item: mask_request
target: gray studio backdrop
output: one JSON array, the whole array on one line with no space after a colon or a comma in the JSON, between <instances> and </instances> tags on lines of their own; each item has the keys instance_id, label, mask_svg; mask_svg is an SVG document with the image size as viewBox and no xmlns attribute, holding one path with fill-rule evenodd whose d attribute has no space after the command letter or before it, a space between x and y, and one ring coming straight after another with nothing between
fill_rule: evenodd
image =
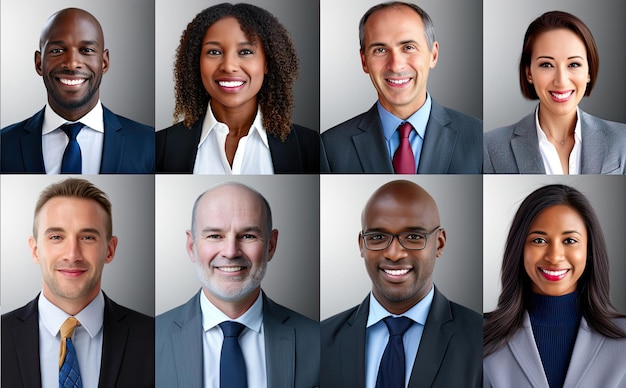
<instances>
[{"instance_id":1,"label":"gray studio backdrop","mask_svg":"<svg viewBox=\"0 0 626 388\"><path fill-rule=\"evenodd\" d=\"M428 89L434 99L443 105L482 119L483 104L482 97L483 80L482 65L483 64L482 0L441 0L439 1L413 1L428 13L433 21L439 48L439 58L436 67L429 72ZM368 110L377 101L377 95L368 75L362 69L359 53L358 24L361 17L370 7L381 2L381 0L321 0L321 48L320 52L321 96L321 132Z\"/></svg>"},{"instance_id":2,"label":"gray studio backdrop","mask_svg":"<svg viewBox=\"0 0 626 388\"><path fill-rule=\"evenodd\" d=\"M41 0L3 0L0 5L1 23L0 37L2 50L0 79L2 87L0 100L2 112L0 123L2 127L21 121L31 116L43 107L47 101L46 90L41 77L36 73L34 65L34 52L39 49L39 39L42 26L51 15L61 9L69 7L80 7L93 14L99 21L103 29L105 40L105 46L109 49L110 61L108 72L103 75L100 91L100 97L103 104L115 113L151 126L154 126L154 43L155 39L154 4L153 0L112 0L108 1L84 0L79 2L68 0L45 1Z\"/></svg>"},{"instance_id":3,"label":"gray studio backdrop","mask_svg":"<svg viewBox=\"0 0 626 388\"><path fill-rule=\"evenodd\" d=\"M491 0L484 0L484 122L484 131L514 123L532 112L538 101L524 99L520 90L518 78L518 67L524 35L528 26L535 18L548 11L555 10L562 10L576 15L589 27L597 44L600 58L600 67L596 84L590 97L584 97L579 106L588 113L613 121L626 122L626 74L624 70L626 66L626 24L623 19L626 14L626 2L610 0L589 1L585 0L527 0L518 2Z\"/></svg>"},{"instance_id":4,"label":"gray studio backdrop","mask_svg":"<svg viewBox=\"0 0 626 388\"><path fill-rule=\"evenodd\" d=\"M505 243L513 217L522 201L533 191L545 185L559 183L574 187L583 193L590 201L600 221L609 252L610 264L611 296L615 307L626 314L626 270L624 238L626 231L626 178L613 176L520 176L500 176L484 176L484 187L483 246L484 252L483 275L483 304L485 312L495 310L501 289L500 272Z\"/></svg>"},{"instance_id":5,"label":"gray studio backdrop","mask_svg":"<svg viewBox=\"0 0 626 388\"><path fill-rule=\"evenodd\" d=\"M247 0L242 2L256 5L269 11L281 22L290 33L296 47L300 63L300 76L295 85L294 91L296 104L293 116L294 123L319 131L320 124L319 113L319 82L320 78L319 63L320 56L319 31L319 2L315 0L298 1L286 0ZM209 7L224 1L188 0L184 1L172 0L155 0L156 8L156 106L156 129L159 130L173 125L174 97L174 85L173 72L175 55L182 32L198 13ZM243 1L229 1L234 4Z\"/></svg>"},{"instance_id":6,"label":"gray studio backdrop","mask_svg":"<svg viewBox=\"0 0 626 388\"><path fill-rule=\"evenodd\" d=\"M95 175L83 177L108 194L112 204L113 232L118 238L118 244L115 256L112 262L105 265L102 278L102 289L107 295L120 304L148 315L154 315L154 177L150 175L139 175L131 176ZM32 235L33 214L36 202L41 191L50 184L66 179L61 176L31 175L2 175L0 179L1 194L0 198L1 228L0 252L1 256L1 300L3 313L11 311L26 304L42 290L41 267L33 262L28 244L28 237Z\"/></svg>"},{"instance_id":7,"label":"gray studio backdrop","mask_svg":"<svg viewBox=\"0 0 626 388\"><path fill-rule=\"evenodd\" d=\"M361 303L371 289L371 283L358 247L358 235L361 228L361 212L372 193L384 183L403 178L387 175L343 175L321 175L320 180L320 223L321 318L324 319ZM431 176L409 177L429 192L438 205L442 227L446 228L447 240L443 255L437 261L434 274L434 283L449 299L478 311L482 311L482 229L482 176Z\"/></svg>"},{"instance_id":8,"label":"gray studio backdrop","mask_svg":"<svg viewBox=\"0 0 626 388\"><path fill-rule=\"evenodd\" d=\"M267 295L275 301L315 320L319 318L319 176L290 175L258 177L254 176L220 177L204 176L176 176L156 175L156 225L156 314L162 313L188 301L201 287L194 266L185 249L186 237L185 231L190 228L193 203L200 194L218 183L236 181L251 186L265 196L272 209L273 227L279 231L277 250L269 264L262 286Z\"/></svg>"}]
</instances>

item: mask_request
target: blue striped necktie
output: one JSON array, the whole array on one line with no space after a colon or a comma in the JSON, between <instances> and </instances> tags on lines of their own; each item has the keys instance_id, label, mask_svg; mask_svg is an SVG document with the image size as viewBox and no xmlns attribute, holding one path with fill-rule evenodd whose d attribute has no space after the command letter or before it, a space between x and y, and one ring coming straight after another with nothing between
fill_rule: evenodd
<instances>
[{"instance_id":1,"label":"blue striped necktie","mask_svg":"<svg viewBox=\"0 0 626 388\"><path fill-rule=\"evenodd\" d=\"M77 319L73 317L69 317L63 324L60 329L61 335L61 340L59 364L59 388L82 388L82 383L78 361L75 349L71 339L74 329L79 323Z\"/></svg>"}]
</instances>

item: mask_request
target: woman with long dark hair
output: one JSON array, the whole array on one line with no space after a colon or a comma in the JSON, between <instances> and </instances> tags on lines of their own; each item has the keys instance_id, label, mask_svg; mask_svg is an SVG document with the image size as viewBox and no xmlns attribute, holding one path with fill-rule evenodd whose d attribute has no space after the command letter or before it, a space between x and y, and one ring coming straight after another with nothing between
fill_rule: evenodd
<instances>
[{"instance_id":1,"label":"woman with long dark hair","mask_svg":"<svg viewBox=\"0 0 626 388\"><path fill-rule=\"evenodd\" d=\"M609 259L599 221L587 198L575 188L563 185L549 185L538 189L526 197L515 214L506 242L501 273L502 289L496 310L486 314L483 333L484 387L623 387L626 383L626 317L613 307L609 295Z\"/></svg>"}]
</instances>

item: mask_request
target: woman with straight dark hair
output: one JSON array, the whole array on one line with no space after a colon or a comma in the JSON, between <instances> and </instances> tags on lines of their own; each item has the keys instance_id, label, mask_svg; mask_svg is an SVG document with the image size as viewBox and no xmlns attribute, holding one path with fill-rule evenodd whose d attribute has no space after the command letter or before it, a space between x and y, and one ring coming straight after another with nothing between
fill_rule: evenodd
<instances>
[{"instance_id":1,"label":"woman with straight dark hair","mask_svg":"<svg viewBox=\"0 0 626 388\"><path fill-rule=\"evenodd\" d=\"M609 293L609 259L599 221L587 198L575 188L563 185L549 185L536 190L525 198L514 217L506 242L501 272L502 289L496 310L486 314L483 332L483 379L485 387L626 387L626 316L620 313L612 306Z\"/></svg>"},{"instance_id":2,"label":"woman with straight dark hair","mask_svg":"<svg viewBox=\"0 0 626 388\"><path fill-rule=\"evenodd\" d=\"M595 41L588 27L577 16L561 11L551 11L543 14L530 24L525 34L518 72L521 91L525 98L540 101L535 111L515 124L489 131L484 134L484 151L483 173L534 174L626 174L626 124L602 120L583 111L577 107L584 96L590 96L596 81L599 69L599 56Z\"/></svg>"},{"instance_id":3,"label":"woman with straight dark hair","mask_svg":"<svg viewBox=\"0 0 626 388\"><path fill-rule=\"evenodd\" d=\"M203 10L190 22L181 37L174 68L175 94L174 125L156 133L156 173L233 174L313 173L319 173L321 140L317 132L292 123L292 114L295 103L293 89L299 70L299 62L294 44L287 30L270 12L254 5L222 3Z\"/></svg>"}]
</instances>

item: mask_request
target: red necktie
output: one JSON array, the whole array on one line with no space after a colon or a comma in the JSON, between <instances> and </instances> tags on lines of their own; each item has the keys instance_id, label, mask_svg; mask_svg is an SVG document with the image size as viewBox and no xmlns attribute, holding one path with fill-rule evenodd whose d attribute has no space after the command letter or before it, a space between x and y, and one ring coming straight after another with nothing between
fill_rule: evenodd
<instances>
[{"instance_id":1,"label":"red necktie","mask_svg":"<svg viewBox=\"0 0 626 388\"><path fill-rule=\"evenodd\" d=\"M415 160L409 140L409 136L410 132L413 128L409 122L406 122L397 127L400 134L400 144L393 157L392 165L393 164L395 173L402 174L416 174L416 169Z\"/></svg>"}]
</instances>

